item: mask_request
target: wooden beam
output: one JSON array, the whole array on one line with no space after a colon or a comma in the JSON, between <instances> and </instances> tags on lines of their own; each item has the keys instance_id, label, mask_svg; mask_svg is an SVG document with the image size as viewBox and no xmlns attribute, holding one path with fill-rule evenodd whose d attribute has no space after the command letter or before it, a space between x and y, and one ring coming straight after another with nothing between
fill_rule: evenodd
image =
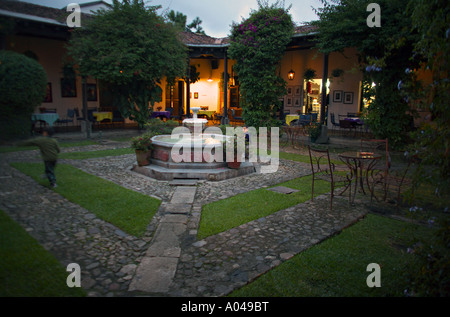
<instances>
[{"instance_id":1,"label":"wooden beam","mask_svg":"<svg viewBox=\"0 0 450 317\"><path fill-rule=\"evenodd\" d=\"M320 123L323 124L325 123L325 110L327 98L327 85L326 87L328 76L328 54L324 54L323 57L323 65L322 86L321 106L320 117Z\"/></svg>"}]
</instances>

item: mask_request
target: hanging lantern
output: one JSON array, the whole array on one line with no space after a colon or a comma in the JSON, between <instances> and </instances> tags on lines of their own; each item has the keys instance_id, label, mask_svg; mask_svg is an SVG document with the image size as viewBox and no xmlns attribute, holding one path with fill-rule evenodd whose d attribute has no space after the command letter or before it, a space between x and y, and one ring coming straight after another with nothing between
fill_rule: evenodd
<instances>
[{"instance_id":1,"label":"hanging lantern","mask_svg":"<svg viewBox=\"0 0 450 317\"><path fill-rule=\"evenodd\" d=\"M288 78L289 80L293 80L295 76L295 72L292 70L290 70L288 74Z\"/></svg>"}]
</instances>

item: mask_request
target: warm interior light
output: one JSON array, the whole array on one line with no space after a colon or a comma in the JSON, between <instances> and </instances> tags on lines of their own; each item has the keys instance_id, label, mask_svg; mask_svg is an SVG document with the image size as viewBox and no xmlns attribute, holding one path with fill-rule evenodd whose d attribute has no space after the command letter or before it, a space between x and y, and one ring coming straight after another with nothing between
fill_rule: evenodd
<instances>
[{"instance_id":1,"label":"warm interior light","mask_svg":"<svg viewBox=\"0 0 450 317\"><path fill-rule=\"evenodd\" d=\"M293 80L295 76L295 72L292 70L290 70L288 74L288 78L289 80Z\"/></svg>"},{"instance_id":2,"label":"warm interior light","mask_svg":"<svg viewBox=\"0 0 450 317\"><path fill-rule=\"evenodd\" d=\"M206 81L211 82L214 80L212 78L207 78L209 79Z\"/></svg>"}]
</instances>

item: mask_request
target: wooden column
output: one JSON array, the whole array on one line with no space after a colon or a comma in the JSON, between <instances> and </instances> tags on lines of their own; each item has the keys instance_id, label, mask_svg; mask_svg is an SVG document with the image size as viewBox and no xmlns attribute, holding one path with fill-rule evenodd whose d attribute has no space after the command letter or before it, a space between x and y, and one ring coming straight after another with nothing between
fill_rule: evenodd
<instances>
[{"instance_id":1,"label":"wooden column","mask_svg":"<svg viewBox=\"0 0 450 317\"><path fill-rule=\"evenodd\" d=\"M321 124L325 124L325 110L327 99L327 89L328 69L328 54L324 54L323 59L323 65L322 86L321 106L320 117L320 122Z\"/></svg>"},{"instance_id":2,"label":"wooden column","mask_svg":"<svg viewBox=\"0 0 450 317\"><path fill-rule=\"evenodd\" d=\"M87 98L87 92L86 77L82 75L82 108L85 124L86 133L86 137L88 140L91 136L91 123L89 119L88 113Z\"/></svg>"},{"instance_id":3,"label":"wooden column","mask_svg":"<svg viewBox=\"0 0 450 317\"><path fill-rule=\"evenodd\" d=\"M186 85L186 118L189 118L190 116L190 58L188 58L187 67L188 67L187 72Z\"/></svg>"},{"instance_id":4,"label":"wooden column","mask_svg":"<svg viewBox=\"0 0 450 317\"><path fill-rule=\"evenodd\" d=\"M222 124L229 124L228 111L228 65L227 50L225 47L224 58L224 85L223 89L224 95L224 99L223 97L224 102L223 113Z\"/></svg>"}]
</instances>

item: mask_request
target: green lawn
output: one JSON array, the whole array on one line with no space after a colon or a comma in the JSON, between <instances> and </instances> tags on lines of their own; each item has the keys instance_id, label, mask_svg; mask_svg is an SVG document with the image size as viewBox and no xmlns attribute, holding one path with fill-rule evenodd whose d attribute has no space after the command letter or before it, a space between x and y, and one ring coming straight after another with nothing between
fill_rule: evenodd
<instances>
[{"instance_id":1,"label":"green lawn","mask_svg":"<svg viewBox=\"0 0 450 317\"><path fill-rule=\"evenodd\" d=\"M63 164L59 164L56 168L56 174L58 186L54 190L71 201L89 210L95 214L100 218L116 226L122 230L132 235L139 236L143 235L149 223L159 207L161 201L152 197L124 188L111 182L86 173L69 165ZM48 186L48 180L40 177L43 173L44 169L43 163L12 163L11 165L26 174L30 176L40 184L44 186Z\"/></svg>"},{"instance_id":2,"label":"green lawn","mask_svg":"<svg viewBox=\"0 0 450 317\"><path fill-rule=\"evenodd\" d=\"M222 200L211 203L203 206L202 214L198 232L199 239L222 232L251 221L271 214L311 199L311 192L312 176L306 176L273 186L285 186L300 191L289 195L269 191L263 188L244 193ZM330 183L325 181L316 181L315 186L315 195L319 195L331 191Z\"/></svg>"},{"instance_id":3,"label":"green lawn","mask_svg":"<svg viewBox=\"0 0 450 317\"><path fill-rule=\"evenodd\" d=\"M69 273L56 258L47 251L19 225L1 210L0 211L0 297L49 297L86 296L85 292L80 288L69 288L66 283Z\"/></svg>"},{"instance_id":4,"label":"green lawn","mask_svg":"<svg viewBox=\"0 0 450 317\"><path fill-rule=\"evenodd\" d=\"M22 151L37 150L38 150L38 147L34 146L0 146L0 153L5 153ZM59 142L59 146L62 148L69 147L75 147L80 146L93 145L98 144L98 142L90 140L84 140L86 141L65 142Z\"/></svg>"},{"instance_id":5,"label":"green lawn","mask_svg":"<svg viewBox=\"0 0 450 317\"><path fill-rule=\"evenodd\" d=\"M129 148L120 148L118 149L100 150L96 151L76 152L64 153L60 153L59 156L60 159L79 159L79 160L83 159L96 158L110 156L116 156L135 153L133 149Z\"/></svg>"},{"instance_id":6,"label":"green lawn","mask_svg":"<svg viewBox=\"0 0 450 317\"><path fill-rule=\"evenodd\" d=\"M305 155L294 153L284 152L280 151L279 154L280 159L284 159L289 160L300 162L310 164L310 159L309 155ZM336 165L345 165L345 163L339 160L335 160L331 159L332 160L330 161Z\"/></svg>"},{"instance_id":7,"label":"green lawn","mask_svg":"<svg viewBox=\"0 0 450 317\"><path fill-rule=\"evenodd\" d=\"M387 218L380 216L369 214L366 218L353 226L346 229L340 234L325 241L295 256L257 279L253 282L233 292L230 296L245 297L299 297L312 296L319 297L404 296L404 290L408 288L407 271L417 265L415 256L407 252L407 248L412 246L418 237L430 239L433 232L430 228ZM365 271L369 263L378 263L381 268L381 287L368 288L366 281L367 277L372 273Z\"/></svg>"}]
</instances>

